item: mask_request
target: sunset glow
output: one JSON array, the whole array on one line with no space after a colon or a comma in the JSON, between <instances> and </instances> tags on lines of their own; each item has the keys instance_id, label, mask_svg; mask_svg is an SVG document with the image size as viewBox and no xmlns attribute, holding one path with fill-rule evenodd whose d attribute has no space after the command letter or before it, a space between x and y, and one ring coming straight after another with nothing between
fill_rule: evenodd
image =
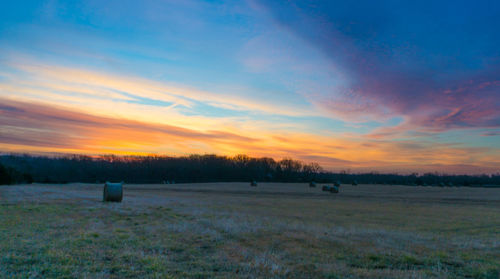
<instances>
[{"instance_id":1,"label":"sunset glow","mask_svg":"<svg viewBox=\"0 0 500 279\"><path fill-rule=\"evenodd\" d=\"M38 153L147 155L152 154L175 156L206 153L224 155L246 154L250 156L280 158L289 157L307 162L317 162L328 170L400 172L500 173L500 17L495 3L467 5L450 4L395 4L390 7L366 3L361 7L345 6L328 1L314 6L300 1L295 4L269 4L265 1L204 2L200 1L110 1L104 6L102 1L79 2L40 1L2 4L0 24L0 152Z\"/></svg>"}]
</instances>

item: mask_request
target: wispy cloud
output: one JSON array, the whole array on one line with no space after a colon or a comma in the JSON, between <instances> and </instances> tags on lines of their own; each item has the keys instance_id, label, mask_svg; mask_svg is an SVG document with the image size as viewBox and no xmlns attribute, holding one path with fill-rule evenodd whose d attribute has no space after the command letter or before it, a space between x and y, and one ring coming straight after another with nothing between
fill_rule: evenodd
<instances>
[{"instance_id":1,"label":"wispy cloud","mask_svg":"<svg viewBox=\"0 0 500 279\"><path fill-rule=\"evenodd\" d=\"M497 26L500 22L494 15L498 8L485 3L475 5L464 3L451 5L445 2L431 5L416 3L398 3L361 1L357 4L339 3L335 1L312 4L307 1L299 1L292 4L270 3L263 1L261 5L268 10L276 24L301 38L323 52L333 64L340 68L346 75L345 83L317 96L315 103L331 113L348 121L370 118L384 119L398 115L406 118L409 124L398 128L439 132L445 130L475 127L496 128L500 126L500 102L498 97L500 92L500 68L498 48L500 41Z\"/></svg>"},{"instance_id":2,"label":"wispy cloud","mask_svg":"<svg viewBox=\"0 0 500 279\"><path fill-rule=\"evenodd\" d=\"M18 146L33 146L41 148L51 148L55 151L70 149L81 152L102 153L110 152L142 154L147 153L155 153L162 149L178 147L175 153L195 152L188 146L192 143L202 144L207 146L227 143L234 144L241 141L251 143L258 139L222 131L198 131L170 125L149 123L131 120L98 116L37 103L30 103L1 99L0 114L0 123L2 127L2 132L0 136L0 143ZM195 151L202 152L207 152L202 149Z\"/></svg>"},{"instance_id":3,"label":"wispy cloud","mask_svg":"<svg viewBox=\"0 0 500 279\"><path fill-rule=\"evenodd\" d=\"M480 135L489 137L492 136L500 136L500 131L489 131L491 132L486 132Z\"/></svg>"},{"instance_id":4,"label":"wispy cloud","mask_svg":"<svg viewBox=\"0 0 500 279\"><path fill-rule=\"evenodd\" d=\"M190 108L194 101L207 103L213 106L243 111L255 111L275 115L302 116L318 115L313 110L298 106L283 104L272 104L235 94L204 91L184 85L174 83L162 82L129 76L122 76L83 69L41 64L34 61L25 61L19 62L6 63L8 67L15 70L15 72L0 71L0 75L5 79L0 85L4 96L8 94L23 93L24 96L34 96L43 97L51 95L58 95L62 97L73 98L78 97L99 100L105 99L126 102L138 102L142 99L149 100L150 105L163 106L160 101Z\"/></svg>"}]
</instances>

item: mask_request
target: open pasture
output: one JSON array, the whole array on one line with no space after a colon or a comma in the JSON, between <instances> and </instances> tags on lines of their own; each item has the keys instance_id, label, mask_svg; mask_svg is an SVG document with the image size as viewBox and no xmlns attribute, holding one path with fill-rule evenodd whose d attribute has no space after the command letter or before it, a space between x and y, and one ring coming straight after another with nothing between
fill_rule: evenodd
<instances>
[{"instance_id":1,"label":"open pasture","mask_svg":"<svg viewBox=\"0 0 500 279\"><path fill-rule=\"evenodd\" d=\"M144 185L124 185L123 203L102 203L102 185L88 184L48 185L25 185L0 187L0 278L223 278L496 278L500 277L500 188L436 187L420 187L377 185L342 185L339 195L321 191L322 183L311 189L308 184L259 183L257 187L250 187L250 183L208 183L202 184Z\"/></svg>"}]
</instances>

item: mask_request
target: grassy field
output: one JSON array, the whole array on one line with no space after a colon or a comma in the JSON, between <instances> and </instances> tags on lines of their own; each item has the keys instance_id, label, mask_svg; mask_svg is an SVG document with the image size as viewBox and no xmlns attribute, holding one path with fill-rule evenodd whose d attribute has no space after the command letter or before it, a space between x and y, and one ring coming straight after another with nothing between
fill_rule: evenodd
<instances>
[{"instance_id":1,"label":"grassy field","mask_svg":"<svg viewBox=\"0 0 500 279\"><path fill-rule=\"evenodd\" d=\"M123 203L102 203L102 185L77 184L63 185L28 185L0 187L0 278L276 278L500 278L500 188L492 189L420 187L373 185L343 186L339 194L330 194L303 184L260 183L258 187L250 187L248 183L213 183L209 184L145 185L125 185Z\"/></svg>"}]
</instances>

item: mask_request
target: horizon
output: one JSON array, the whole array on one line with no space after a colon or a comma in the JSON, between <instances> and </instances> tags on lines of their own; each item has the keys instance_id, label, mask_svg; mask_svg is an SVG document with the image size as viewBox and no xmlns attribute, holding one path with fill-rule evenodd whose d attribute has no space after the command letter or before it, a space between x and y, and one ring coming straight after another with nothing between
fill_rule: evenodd
<instances>
[{"instance_id":1,"label":"horizon","mask_svg":"<svg viewBox=\"0 0 500 279\"><path fill-rule=\"evenodd\" d=\"M308 163L316 162L328 171L403 173L491 174L500 172L500 28L500 3L486 1L472 4L447 1L410 3L362 1L356 4L300 1L287 5L255 0L230 2L182 1L110 1L105 4L93 0L68 3L56 1L15 2L2 4L0 24L0 151L4 153L137 156L152 155L176 157L194 154L212 154L223 156L246 154L251 157L290 158Z\"/></svg>"},{"instance_id":2,"label":"horizon","mask_svg":"<svg viewBox=\"0 0 500 279\"><path fill-rule=\"evenodd\" d=\"M73 159L77 157L83 157L90 158L93 160L109 160L109 157L121 159L137 159L137 161L141 161L141 159L156 158L164 159L166 158L170 159L189 158L192 156L198 156L202 157L207 156L214 156L222 158L226 158L232 160L239 156L245 156L249 158L258 160L268 158L273 160L277 163L282 160L293 160L304 165L315 164L321 167L320 173L342 174L355 175L371 174L390 175L413 176L411 175L422 176L428 175L447 176L481 176L485 175L490 177L500 175L500 172L493 172L489 173L483 172L472 172L469 168L467 172L460 172L450 173L435 171L412 172L407 170L400 171L400 172L392 170L382 171L367 169L359 169L355 170L347 169L326 169L315 162L306 162L287 157L280 158L264 157L252 157L245 154L237 154L232 156L220 154L211 154L207 153L203 154L191 154L175 156L164 154L125 155L111 154L92 154L48 153L38 152L40 153L4 153L0 152L0 156L26 157L37 158L60 159ZM471 166L463 166L467 168Z\"/></svg>"}]
</instances>

